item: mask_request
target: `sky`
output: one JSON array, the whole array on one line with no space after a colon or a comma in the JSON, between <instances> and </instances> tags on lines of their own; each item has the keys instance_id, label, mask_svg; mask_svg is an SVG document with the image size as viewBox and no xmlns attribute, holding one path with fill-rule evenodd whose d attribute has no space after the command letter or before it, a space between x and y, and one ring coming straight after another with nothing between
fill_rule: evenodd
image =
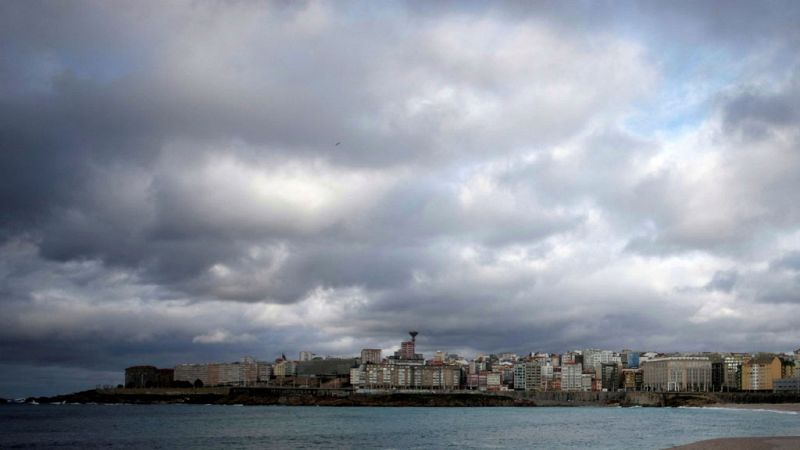
<instances>
[{"instance_id":1,"label":"sky","mask_svg":"<svg viewBox=\"0 0 800 450\"><path fill-rule=\"evenodd\" d=\"M656 351L792 351L800 346L800 7L797 1L273 2L106 2L0 1L0 397L63 393L122 382L125 366L235 361L248 354L264 361L306 350L322 356L355 355L363 348L394 350L413 328L422 353L560 352L586 347Z\"/></svg>"}]
</instances>

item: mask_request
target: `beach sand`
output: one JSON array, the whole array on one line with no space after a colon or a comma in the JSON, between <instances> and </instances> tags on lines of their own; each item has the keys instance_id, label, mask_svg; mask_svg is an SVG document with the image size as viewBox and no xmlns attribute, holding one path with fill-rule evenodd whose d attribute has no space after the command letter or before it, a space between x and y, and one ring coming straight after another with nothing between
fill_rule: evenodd
<instances>
[{"instance_id":1,"label":"beach sand","mask_svg":"<svg viewBox=\"0 0 800 450\"><path fill-rule=\"evenodd\" d=\"M756 437L722 438L703 441L676 447L674 449L701 450L790 450L795 450L800 449L800 436L793 436L791 437ZM710 405L708 407L717 408L747 409L781 411L784 412L800 412L800 403L770 404L744 404L723 403Z\"/></svg>"},{"instance_id":2,"label":"beach sand","mask_svg":"<svg viewBox=\"0 0 800 450\"><path fill-rule=\"evenodd\" d=\"M800 449L800 436L793 436L791 437L753 437L713 439L675 447L673 449L698 450L795 450Z\"/></svg>"}]
</instances>

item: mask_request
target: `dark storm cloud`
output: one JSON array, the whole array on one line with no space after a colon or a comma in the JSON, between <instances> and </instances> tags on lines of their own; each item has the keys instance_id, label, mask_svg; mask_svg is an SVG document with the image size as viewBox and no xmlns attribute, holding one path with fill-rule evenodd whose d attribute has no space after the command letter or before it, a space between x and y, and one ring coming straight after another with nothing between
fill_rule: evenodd
<instances>
[{"instance_id":1,"label":"dark storm cloud","mask_svg":"<svg viewBox=\"0 0 800 450\"><path fill-rule=\"evenodd\" d=\"M786 335L775 346L800 338L790 323L751 323L741 319L774 307L791 317L797 303L796 266L800 157L797 153L797 8L795 4L660 2L570 4L561 2L451 3L140 3L134 4L7 2L0 5L0 333L0 372L29 368L38 374L59 368L95 378L128 365L230 360L248 353L266 359L307 349L322 354L352 354L362 347L391 348L411 328L420 329L422 348L467 351L558 351L584 346L684 348L769 344L769 331ZM662 101L661 92L683 92L701 111L679 131L661 123L653 131L629 124L677 107Z\"/></svg>"}]
</instances>

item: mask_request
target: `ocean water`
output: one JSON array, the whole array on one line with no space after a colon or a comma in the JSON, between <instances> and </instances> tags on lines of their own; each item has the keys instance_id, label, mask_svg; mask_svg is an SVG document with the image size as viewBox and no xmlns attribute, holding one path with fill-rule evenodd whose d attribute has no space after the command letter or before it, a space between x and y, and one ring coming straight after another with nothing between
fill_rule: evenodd
<instances>
[{"instance_id":1,"label":"ocean water","mask_svg":"<svg viewBox=\"0 0 800 450\"><path fill-rule=\"evenodd\" d=\"M381 448L385 449L428 448L531 448L554 449L581 448L604 449L660 449L715 437L800 435L800 414L786 412L721 409L681 408L606 408L602 407L550 408L463 408L323 407L181 405L1 405L0 410L0 448L223 448L244 449L277 448Z\"/></svg>"}]
</instances>

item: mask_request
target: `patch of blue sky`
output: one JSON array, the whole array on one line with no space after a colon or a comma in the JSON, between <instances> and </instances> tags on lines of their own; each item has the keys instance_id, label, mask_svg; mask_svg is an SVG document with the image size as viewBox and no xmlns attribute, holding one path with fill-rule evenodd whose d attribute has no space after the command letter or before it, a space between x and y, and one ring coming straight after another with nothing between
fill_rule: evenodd
<instances>
[{"instance_id":1,"label":"patch of blue sky","mask_svg":"<svg viewBox=\"0 0 800 450\"><path fill-rule=\"evenodd\" d=\"M624 126L628 131L645 136L659 135L668 137L681 134L700 125L714 113L715 99L720 93L739 79L743 68L741 62L737 60L726 50L697 47L692 49L678 48L660 48L656 63L660 71L660 82L653 94L645 97L636 107L634 112L625 119Z\"/></svg>"}]
</instances>

